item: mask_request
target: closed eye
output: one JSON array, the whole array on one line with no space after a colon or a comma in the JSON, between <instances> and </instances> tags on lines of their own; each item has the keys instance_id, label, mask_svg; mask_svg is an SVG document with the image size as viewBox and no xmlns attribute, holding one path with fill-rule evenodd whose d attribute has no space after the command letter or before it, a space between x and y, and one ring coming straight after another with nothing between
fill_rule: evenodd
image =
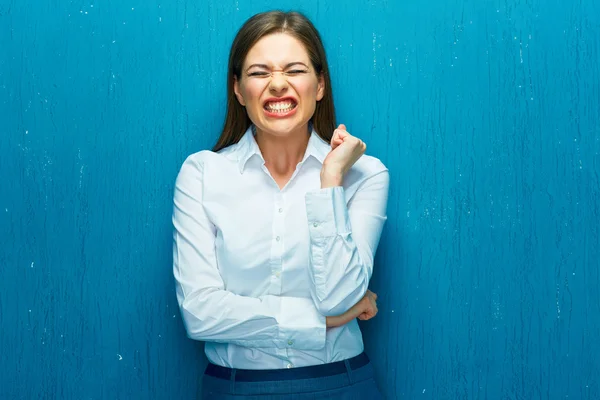
<instances>
[{"instance_id":1,"label":"closed eye","mask_svg":"<svg viewBox=\"0 0 600 400\"><path fill-rule=\"evenodd\" d=\"M249 76L265 77L269 75L269 73L264 71L256 71L248 74L248 76Z\"/></svg>"},{"instance_id":2,"label":"closed eye","mask_svg":"<svg viewBox=\"0 0 600 400\"><path fill-rule=\"evenodd\" d=\"M308 72L309 71L301 70L290 70L292 71L287 71L286 74L289 75L296 75Z\"/></svg>"}]
</instances>

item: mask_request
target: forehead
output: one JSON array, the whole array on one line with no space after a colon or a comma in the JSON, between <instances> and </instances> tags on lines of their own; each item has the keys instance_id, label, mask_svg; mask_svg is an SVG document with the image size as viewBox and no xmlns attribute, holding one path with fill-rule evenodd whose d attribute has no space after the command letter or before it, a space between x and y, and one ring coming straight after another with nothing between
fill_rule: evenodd
<instances>
[{"instance_id":1,"label":"forehead","mask_svg":"<svg viewBox=\"0 0 600 400\"><path fill-rule=\"evenodd\" d=\"M302 42L290 35L285 33L276 33L267 35L260 39L249 51L244 62L244 67L257 63L280 68L291 62L302 62L309 65L309 56Z\"/></svg>"}]
</instances>

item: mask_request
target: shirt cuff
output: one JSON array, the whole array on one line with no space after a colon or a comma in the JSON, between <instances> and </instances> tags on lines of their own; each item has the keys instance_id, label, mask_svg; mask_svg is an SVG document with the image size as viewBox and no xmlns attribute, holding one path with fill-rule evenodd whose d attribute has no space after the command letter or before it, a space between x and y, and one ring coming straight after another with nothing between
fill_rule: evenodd
<instances>
[{"instance_id":1,"label":"shirt cuff","mask_svg":"<svg viewBox=\"0 0 600 400\"><path fill-rule=\"evenodd\" d=\"M325 347L326 335L326 317L320 314L316 309L311 298L302 298L282 297L279 321L279 335L286 348L308 350L320 350Z\"/></svg>"},{"instance_id":2,"label":"shirt cuff","mask_svg":"<svg viewBox=\"0 0 600 400\"><path fill-rule=\"evenodd\" d=\"M309 226L309 231L311 238L322 238L334 236L341 234L346 234L351 232L350 221L345 196L344 187L338 186L328 188L315 190L307 192L305 196L306 209Z\"/></svg>"}]
</instances>

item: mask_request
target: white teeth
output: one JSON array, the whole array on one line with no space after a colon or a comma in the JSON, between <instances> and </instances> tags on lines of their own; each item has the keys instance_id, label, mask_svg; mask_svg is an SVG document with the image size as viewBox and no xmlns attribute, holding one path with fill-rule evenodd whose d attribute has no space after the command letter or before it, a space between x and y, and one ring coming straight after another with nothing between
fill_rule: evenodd
<instances>
[{"instance_id":1,"label":"white teeth","mask_svg":"<svg viewBox=\"0 0 600 400\"><path fill-rule=\"evenodd\" d=\"M294 106L293 102L289 101L284 101L286 102L272 102L267 104L265 108L270 111L273 112L286 112L291 110L295 107Z\"/></svg>"}]
</instances>

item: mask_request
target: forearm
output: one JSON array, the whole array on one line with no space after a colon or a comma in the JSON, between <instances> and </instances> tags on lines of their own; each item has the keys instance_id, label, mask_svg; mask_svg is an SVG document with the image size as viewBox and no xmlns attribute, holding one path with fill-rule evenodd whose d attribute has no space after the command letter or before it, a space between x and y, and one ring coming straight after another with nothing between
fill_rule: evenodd
<instances>
[{"instance_id":1,"label":"forearm","mask_svg":"<svg viewBox=\"0 0 600 400\"><path fill-rule=\"evenodd\" d=\"M309 192L306 196L306 203L310 241L310 254L309 273L312 283L311 295L319 311L327 316L343 314L361 299L366 292L372 272L374 255L386 217L385 212L388 178L387 171L374 176L362 186L362 191L349 200L351 205L347 204L345 187L335 186ZM322 173L322 187L339 182L335 175L327 175Z\"/></svg>"},{"instance_id":2,"label":"forearm","mask_svg":"<svg viewBox=\"0 0 600 400\"><path fill-rule=\"evenodd\" d=\"M196 340L231 343L248 347L265 347L290 348L309 350L317 350L324 347L325 341L326 318L318 313L311 299L280 296L264 296L257 298L236 295L225 290L205 287L186 296L178 289L178 298L185 326L189 337Z\"/></svg>"},{"instance_id":3,"label":"forearm","mask_svg":"<svg viewBox=\"0 0 600 400\"><path fill-rule=\"evenodd\" d=\"M324 167L321 171L320 175L321 187L323 189L339 186L342 186L343 182L343 172L339 170L332 169L328 169Z\"/></svg>"},{"instance_id":4,"label":"forearm","mask_svg":"<svg viewBox=\"0 0 600 400\"><path fill-rule=\"evenodd\" d=\"M372 269L372 265L365 262L363 256L362 258L350 232L320 239L311 244L311 250L309 268L309 275L313 284L311 293L317 309L326 316L333 316L345 313L364 296L368 288Z\"/></svg>"}]
</instances>

